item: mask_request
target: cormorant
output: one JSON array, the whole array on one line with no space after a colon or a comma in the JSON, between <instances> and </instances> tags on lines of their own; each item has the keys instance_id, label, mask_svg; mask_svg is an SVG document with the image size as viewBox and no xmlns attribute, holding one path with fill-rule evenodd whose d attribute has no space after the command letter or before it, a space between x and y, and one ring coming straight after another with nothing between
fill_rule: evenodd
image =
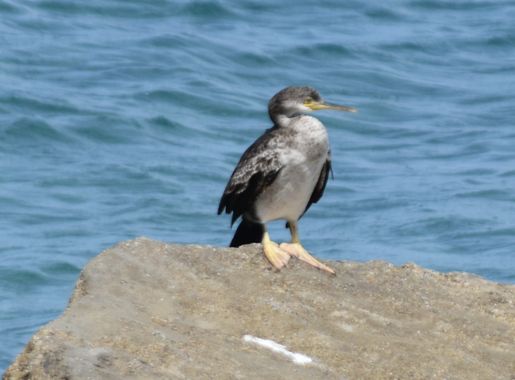
<instances>
[{"instance_id":1,"label":"cormorant","mask_svg":"<svg viewBox=\"0 0 515 380\"><path fill-rule=\"evenodd\" d=\"M297 222L313 203L318 202L322 196L330 174L332 175L330 147L326 129L320 121L306 113L321 110L333 110L356 112L355 108L325 103L318 92L310 87L286 87L272 97L268 105L268 113L275 126L265 131L244 153L231 176L219 203L218 214L225 212L232 215L231 225L241 216L241 221L230 244L231 247L257 242L262 242L265 256L275 268L280 269L286 265L292 255L302 260L315 267L334 274L333 270L310 255L301 245L298 232ZM267 231L266 223L278 219L286 220L291 233L291 243L283 243L279 245L271 240Z\"/></svg>"}]
</instances>

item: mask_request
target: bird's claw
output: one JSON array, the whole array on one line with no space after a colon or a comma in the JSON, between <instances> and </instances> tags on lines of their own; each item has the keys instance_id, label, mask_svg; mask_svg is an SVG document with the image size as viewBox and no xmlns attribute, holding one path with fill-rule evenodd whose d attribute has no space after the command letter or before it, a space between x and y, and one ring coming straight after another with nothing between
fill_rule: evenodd
<instances>
[{"instance_id":1,"label":"bird's claw","mask_svg":"<svg viewBox=\"0 0 515 380\"><path fill-rule=\"evenodd\" d=\"M279 248L284 251L289 255L294 256L310 265L334 275L335 271L328 266L322 263L309 254L300 243L281 243Z\"/></svg>"}]
</instances>

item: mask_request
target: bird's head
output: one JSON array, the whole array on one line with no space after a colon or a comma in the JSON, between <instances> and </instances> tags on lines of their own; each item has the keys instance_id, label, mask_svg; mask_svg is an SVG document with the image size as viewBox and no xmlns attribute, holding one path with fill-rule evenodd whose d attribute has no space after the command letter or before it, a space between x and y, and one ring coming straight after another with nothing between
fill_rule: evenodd
<instances>
[{"instance_id":1,"label":"bird's head","mask_svg":"<svg viewBox=\"0 0 515 380\"><path fill-rule=\"evenodd\" d=\"M289 118L302 114L320 110L336 110L350 112L358 112L355 108L346 106L331 104L324 102L318 91L310 87L287 87L275 94L269 102L268 107L270 117L275 124L280 124L280 119L284 117Z\"/></svg>"}]
</instances>

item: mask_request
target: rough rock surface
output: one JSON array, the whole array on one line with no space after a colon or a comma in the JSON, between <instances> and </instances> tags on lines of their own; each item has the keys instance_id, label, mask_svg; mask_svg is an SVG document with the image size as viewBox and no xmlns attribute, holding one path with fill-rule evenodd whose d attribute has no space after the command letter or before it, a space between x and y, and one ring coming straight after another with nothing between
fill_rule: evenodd
<instances>
[{"instance_id":1,"label":"rough rock surface","mask_svg":"<svg viewBox=\"0 0 515 380\"><path fill-rule=\"evenodd\" d=\"M468 274L441 274L409 264L398 268L383 262L333 262L338 276L330 276L293 259L287 268L279 273L272 270L261 253L260 245L250 245L237 249L173 245L142 238L120 244L104 252L90 262L81 274L68 307L62 316L40 330L3 376L7 379L361 379L515 379L515 287L496 284ZM243 339L246 334L275 341L289 350L312 357L313 363L298 365L287 356Z\"/></svg>"}]
</instances>

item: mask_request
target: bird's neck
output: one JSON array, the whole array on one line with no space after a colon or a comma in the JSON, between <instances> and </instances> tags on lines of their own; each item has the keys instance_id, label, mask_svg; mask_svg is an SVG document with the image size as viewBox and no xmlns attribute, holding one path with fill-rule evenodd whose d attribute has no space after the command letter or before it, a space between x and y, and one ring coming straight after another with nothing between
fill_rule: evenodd
<instances>
[{"instance_id":1,"label":"bird's neck","mask_svg":"<svg viewBox=\"0 0 515 380\"><path fill-rule=\"evenodd\" d=\"M292 122L296 121L301 117L307 116L307 115L300 113L296 113L298 114L289 115L283 114L274 115L274 116L272 120L277 127L281 128L285 128L289 127L292 123Z\"/></svg>"},{"instance_id":2,"label":"bird's neck","mask_svg":"<svg viewBox=\"0 0 515 380\"><path fill-rule=\"evenodd\" d=\"M273 119L274 124L278 127L281 128L287 128L290 124L292 120L292 118L286 115L282 114L278 115L276 115Z\"/></svg>"}]
</instances>

